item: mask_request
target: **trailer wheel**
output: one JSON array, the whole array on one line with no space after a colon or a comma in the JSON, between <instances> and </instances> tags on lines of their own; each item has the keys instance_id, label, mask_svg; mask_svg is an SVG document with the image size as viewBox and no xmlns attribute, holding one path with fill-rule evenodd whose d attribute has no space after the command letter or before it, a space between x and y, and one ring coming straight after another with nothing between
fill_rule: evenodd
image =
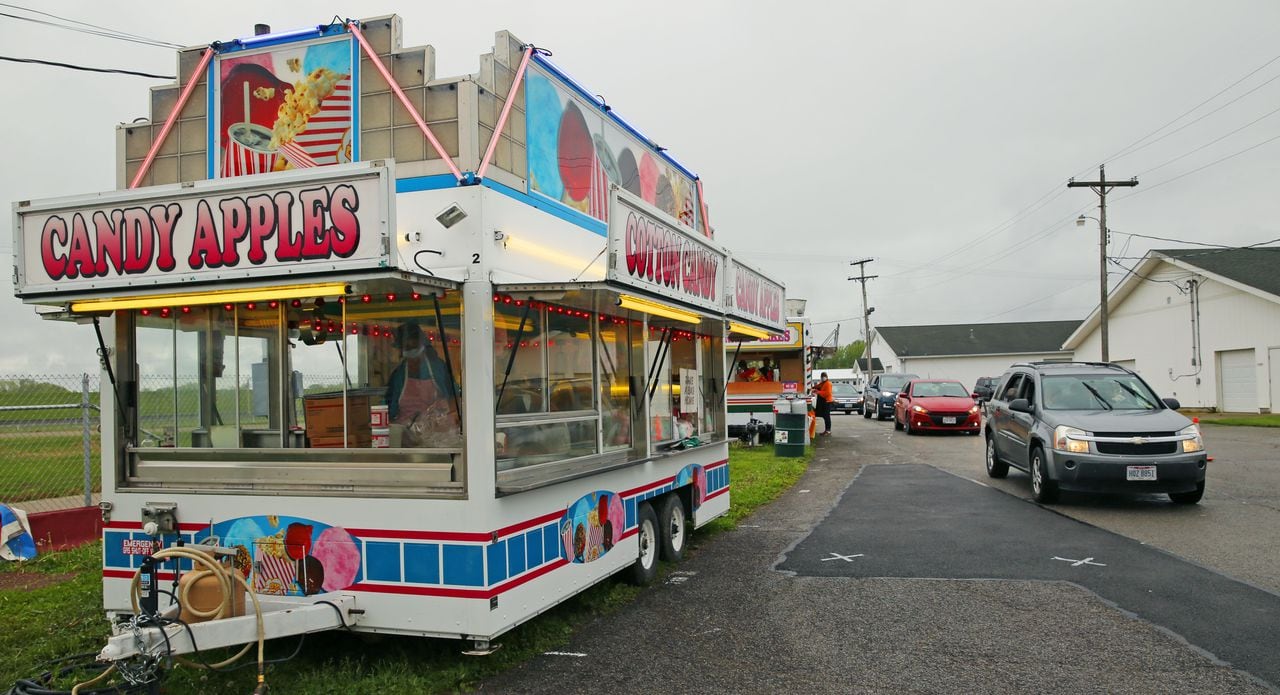
<instances>
[{"instance_id":1,"label":"trailer wheel","mask_svg":"<svg viewBox=\"0 0 1280 695\"><path fill-rule=\"evenodd\" d=\"M660 533L659 534L661 558L669 562L678 562L683 559L684 550L687 544L687 517L683 503L677 494L672 493L664 496L658 513Z\"/></svg>"},{"instance_id":2,"label":"trailer wheel","mask_svg":"<svg viewBox=\"0 0 1280 695\"><path fill-rule=\"evenodd\" d=\"M645 502L640 504L637 511L638 523L637 539L639 546L638 555L631 569L629 579L632 584L639 586L650 584L657 576L659 529L657 516L649 503Z\"/></svg>"}]
</instances>

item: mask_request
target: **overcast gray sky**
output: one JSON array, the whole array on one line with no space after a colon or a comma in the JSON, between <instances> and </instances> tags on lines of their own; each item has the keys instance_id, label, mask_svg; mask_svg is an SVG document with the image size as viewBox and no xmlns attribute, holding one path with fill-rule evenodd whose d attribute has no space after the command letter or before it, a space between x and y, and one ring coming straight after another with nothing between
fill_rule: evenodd
<instances>
[{"instance_id":1,"label":"overcast gray sky","mask_svg":"<svg viewBox=\"0 0 1280 695\"><path fill-rule=\"evenodd\" d=\"M1280 46L1275 41L1280 5L1272 0L1150 0L1054 2L988 1L748 3L651 0L640 5L594 2L348 3L332 6L223 0L213 3L121 3L21 0L0 4L0 13L57 21L24 7L176 44L197 45L249 35L258 21L278 31L324 23L336 12L355 19L396 12L404 17L405 45L433 44L439 77L473 73L500 28L554 52L554 61L702 178L719 240L786 283L789 297L805 297L820 341L843 319L861 316L860 297L848 261L868 257L873 326L1081 319L1097 304L1097 226L1078 228L1072 221L1080 212L1096 216L1097 197L1087 189L1065 189L1068 177L1094 178L1105 161L1109 179L1139 175L1140 185L1108 197L1113 254L1129 265L1148 249L1181 245L1127 235L1134 234L1240 246L1280 238L1280 140L1280 87ZM114 186L114 125L147 115L148 88L164 81L0 61L0 82L7 92L0 118L4 156L0 172L0 201L32 199L109 190ZM176 52L0 17L0 55L173 75ZM0 374L69 372L96 368L92 329L41 322L6 290L0 297ZM12 264L11 213L0 221L0 259ZM840 342L859 336L860 321L846 320Z\"/></svg>"}]
</instances>

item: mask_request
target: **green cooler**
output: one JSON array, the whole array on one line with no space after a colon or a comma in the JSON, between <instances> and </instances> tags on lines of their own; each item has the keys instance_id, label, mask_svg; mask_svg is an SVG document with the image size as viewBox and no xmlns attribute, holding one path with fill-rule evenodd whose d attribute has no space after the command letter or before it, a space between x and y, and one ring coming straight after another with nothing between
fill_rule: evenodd
<instances>
[{"instance_id":1,"label":"green cooler","mask_svg":"<svg viewBox=\"0 0 1280 695\"><path fill-rule=\"evenodd\" d=\"M808 422L806 402L802 399L779 399L775 404L775 430L774 434L775 456L782 457L799 457L804 455L805 451ZM791 412L796 409L800 412Z\"/></svg>"}]
</instances>

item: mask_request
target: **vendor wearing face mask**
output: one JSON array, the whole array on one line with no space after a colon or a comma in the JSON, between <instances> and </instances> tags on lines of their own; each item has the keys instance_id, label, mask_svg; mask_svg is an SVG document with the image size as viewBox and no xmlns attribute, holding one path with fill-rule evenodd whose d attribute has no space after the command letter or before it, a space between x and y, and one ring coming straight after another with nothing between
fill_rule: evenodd
<instances>
[{"instance_id":1,"label":"vendor wearing face mask","mask_svg":"<svg viewBox=\"0 0 1280 695\"><path fill-rule=\"evenodd\" d=\"M402 352L402 361L391 374L388 382L387 401L390 419L393 424L410 425L425 413L453 409L453 397L445 364L436 351L428 342L419 324L411 320L401 325L396 333L395 344Z\"/></svg>"}]
</instances>

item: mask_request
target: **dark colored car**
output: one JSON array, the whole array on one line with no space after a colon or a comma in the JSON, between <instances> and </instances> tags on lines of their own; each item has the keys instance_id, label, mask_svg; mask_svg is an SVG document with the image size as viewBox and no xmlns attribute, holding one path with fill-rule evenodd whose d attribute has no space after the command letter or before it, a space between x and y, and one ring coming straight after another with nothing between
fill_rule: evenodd
<instances>
[{"instance_id":1,"label":"dark colored car","mask_svg":"<svg viewBox=\"0 0 1280 695\"><path fill-rule=\"evenodd\" d=\"M842 411L846 414L850 414L855 411L861 413L863 408L864 395L854 384L843 382L833 382L833 394L834 402L832 406L832 411Z\"/></svg>"},{"instance_id":2,"label":"dark colored car","mask_svg":"<svg viewBox=\"0 0 1280 695\"><path fill-rule=\"evenodd\" d=\"M868 383L864 391L863 414L865 418L887 419L893 416L895 399L905 384L912 379L920 378L914 374L881 374L873 377Z\"/></svg>"},{"instance_id":3,"label":"dark colored car","mask_svg":"<svg viewBox=\"0 0 1280 695\"><path fill-rule=\"evenodd\" d=\"M904 430L908 435L928 430L943 431L961 431L974 435L979 434L981 418L980 408L961 382L948 380L930 380L916 379L910 381L897 396L894 408L894 429Z\"/></svg>"},{"instance_id":4,"label":"dark colored car","mask_svg":"<svg viewBox=\"0 0 1280 695\"><path fill-rule=\"evenodd\" d=\"M985 429L986 466L989 477L1004 478L1011 466L1030 473L1033 496L1038 502L1055 502L1060 490L1132 493L1165 493L1177 504L1196 504L1204 493L1208 459L1198 425L1176 411L1180 404L1173 398L1161 399L1139 375L1116 364L1040 362L1014 365L1002 378L989 404Z\"/></svg>"},{"instance_id":5,"label":"dark colored car","mask_svg":"<svg viewBox=\"0 0 1280 695\"><path fill-rule=\"evenodd\" d=\"M999 381L999 377L980 377L977 380L973 389L973 396L980 406L990 400Z\"/></svg>"}]
</instances>

